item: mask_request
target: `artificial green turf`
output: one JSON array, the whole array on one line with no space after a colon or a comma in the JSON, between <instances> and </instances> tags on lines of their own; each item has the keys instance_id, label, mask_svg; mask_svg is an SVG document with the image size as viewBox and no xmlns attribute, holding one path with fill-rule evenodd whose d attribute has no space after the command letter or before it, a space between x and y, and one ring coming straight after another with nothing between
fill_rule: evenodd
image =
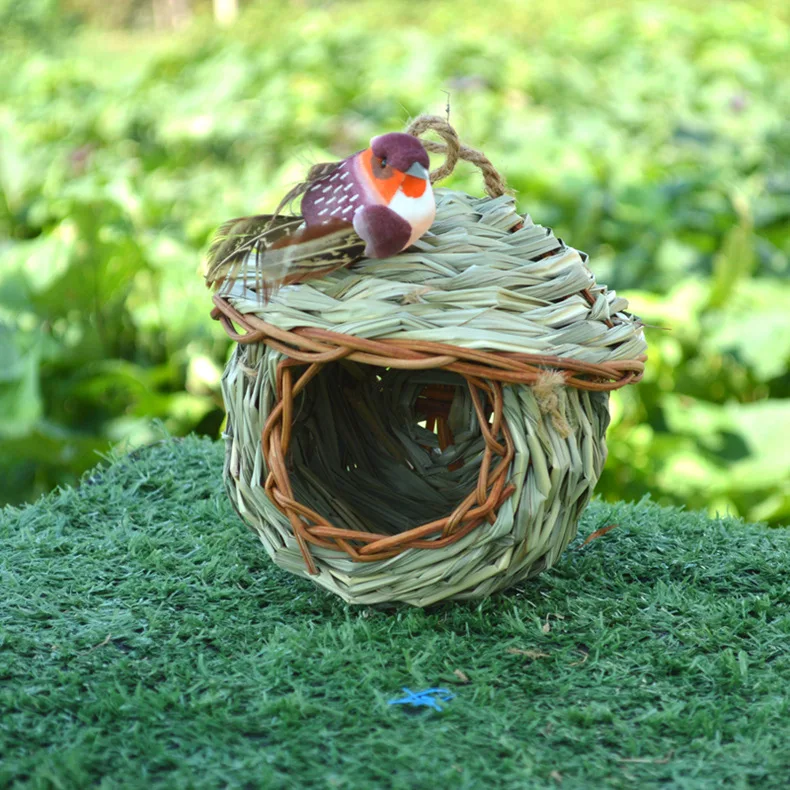
<instances>
[{"instance_id":1,"label":"artificial green turf","mask_svg":"<svg viewBox=\"0 0 790 790\"><path fill-rule=\"evenodd\" d=\"M790 533L651 506L592 504L583 520L582 535L614 522L619 526L583 547L578 539L556 568L522 587L482 603L444 605L431 610L354 608L275 568L226 503L221 483L221 447L204 440L167 441L93 474L79 489L58 492L23 510L5 510L0 517L0 787L335 788L459 788L738 787L785 788L790 782L790 721L787 690L790 673ZM440 713L386 705L404 687L446 686L457 695Z\"/></svg>"}]
</instances>

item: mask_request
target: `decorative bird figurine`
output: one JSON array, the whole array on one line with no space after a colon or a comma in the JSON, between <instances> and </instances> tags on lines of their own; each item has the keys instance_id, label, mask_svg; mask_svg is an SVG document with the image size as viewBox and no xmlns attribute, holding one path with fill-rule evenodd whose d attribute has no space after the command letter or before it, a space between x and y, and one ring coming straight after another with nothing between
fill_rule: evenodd
<instances>
[{"instance_id":1,"label":"decorative bird figurine","mask_svg":"<svg viewBox=\"0 0 790 790\"><path fill-rule=\"evenodd\" d=\"M312 168L305 183L298 186L283 199L281 207L302 193L302 217L281 217L278 213L230 220L220 228L208 253L207 284L224 293L240 279L265 302L279 286L321 276L364 257L386 258L405 250L426 232L434 220L436 208L428 170L428 153L417 138L404 133L389 133L373 138L369 147L337 163L317 165Z\"/></svg>"}]
</instances>

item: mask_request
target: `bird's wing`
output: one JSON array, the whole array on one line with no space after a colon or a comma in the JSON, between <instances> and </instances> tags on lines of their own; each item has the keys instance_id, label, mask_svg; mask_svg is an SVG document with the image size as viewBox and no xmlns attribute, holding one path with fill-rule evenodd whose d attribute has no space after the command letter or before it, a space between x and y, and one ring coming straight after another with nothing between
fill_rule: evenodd
<instances>
[{"instance_id":1,"label":"bird's wing","mask_svg":"<svg viewBox=\"0 0 790 790\"><path fill-rule=\"evenodd\" d=\"M392 256L403 250L408 244L413 230L409 222L387 206L381 205L365 206L355 214L353 224L360 237L367 243L365 253L368 257L379 258L384 258Z\"/></svg>"},{"instance_id":2,"label":"bird's wing","mask_svg":"<svg viewBox=\"0 0 790 790\"><path fill-rule=\"evenodd\" d=\"M256 295L261 304L265 304L275 291L282 285L321 276L363 257L365 245L350 223L335 220L316 226L304 227L302 217L275 217L273 221L270 214L231 220L223 224L217 232L208 252L206 276L207 285L222 294L228 293L240 282L247 296Z\"/></svg>"}]
</instances>

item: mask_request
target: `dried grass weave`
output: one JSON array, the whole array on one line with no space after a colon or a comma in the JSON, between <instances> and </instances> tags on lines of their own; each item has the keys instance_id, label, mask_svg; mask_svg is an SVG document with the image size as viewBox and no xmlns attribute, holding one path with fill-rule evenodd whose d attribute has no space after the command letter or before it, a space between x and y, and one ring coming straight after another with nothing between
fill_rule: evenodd
<instances>
[{"instance_id":1,"label":"dried grass weave","mask_svg":"<svg viewBox=\"0 0 790 790\"><path fill-rule=\"evenodd\" d=\"M518 214L510 195L482 198L437 189L437 217L430 233L407 252L383 261L364 260L321 279L283 288L266 307L240 282L228 295L216 296L214 315L238 344L222 380L227 413L225 481L233 504L279 566L308 577L352 603L404 601L421 607L441 600L483 597L551 567L575 534L579 517L593 491L605 462L609 391L642 378L646 346L640 322L625 312L626 301L596 283L583 255L555 238L551 231Z\"/></svg>"}]
</instances>

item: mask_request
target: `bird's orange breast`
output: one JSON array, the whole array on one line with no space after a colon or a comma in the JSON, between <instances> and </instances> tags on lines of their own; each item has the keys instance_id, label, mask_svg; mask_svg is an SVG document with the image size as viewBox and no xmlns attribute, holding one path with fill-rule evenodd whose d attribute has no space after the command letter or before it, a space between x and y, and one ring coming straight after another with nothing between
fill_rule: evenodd
<instances>
[{"instance_id":1,"label":"bird's orange breast","mask_svg":"<svg viewBox=\"0 0 790 790\"><path fill-rule=\"evenodd\" d=\"M402 184L402 190L406 196L413 198L419 198L424 194L427 184L425 179L410 175L405 175Z\"/></svg>"}]
</instances>

